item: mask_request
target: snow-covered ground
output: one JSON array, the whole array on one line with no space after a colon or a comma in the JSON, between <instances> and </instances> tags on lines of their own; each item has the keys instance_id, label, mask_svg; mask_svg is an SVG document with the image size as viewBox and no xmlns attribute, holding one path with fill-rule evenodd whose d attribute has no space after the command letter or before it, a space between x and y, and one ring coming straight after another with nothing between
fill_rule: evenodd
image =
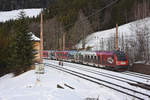
<instances>
[{"instance_id":1,"label":"snow-covered ground","mask_svg":"<svg viewBox=\"0 0 150 100\"><path fill-rule=\"evenodd\" d=\"M31 17L35 16L33 17L35 17L40 14L40 13L42 9L19 9L19 10L5 11L0 11L0 22L4 22L10 20L14 20L18 19L20 11L24 11L26 15L26 16Z\"/></svg>"},{"instance_id":2,"label":"snow-covered ground","mask_svg":"<svg viewBox=\"0 0 150 100\"><path fill-rule=\"evenodd\" d=\"M149 78L147 79L145 79L133 76L128 75L124 75L124 74L113 71L111 71L99 68L91 67L87 67L89 66L74 63L64 62L64 64L66 68L70 66L74 67L75 68L71 68L75 70L79 67L81 67L89 70L93 72L94 70L94 72L98 72L106 74L110 75L108 76L114 75L112 76L117 76L123 79L127 79L132 80L133 83L134 81L137 82L145 84L150 85L150 81ZM49 63L58 64L58 61L52 60L49 61L52 61ZM150 77L150 75L146 75L148 76L146 77ZM45 60L48 62L49 60ZM141 74L139 73L138 73L136 74Z\"/></svg>"},{"instance_id":3,"label":"snow-covered ground","mask_svg":"<svg viewBox=\"0 0 150 100\"><path fill-rule=\"evenodd\" d=\"M63 67L74 71L79 72L83 74L91 76L99 79L102 80L112 83L116 84L120 86L129 88L133 90L134 90L150 95L150 91L143 89L141 89L141 88L130 85L128 84L130 83L134 83L136 80L136 83L139 83L150 84L150 80L140 78L128 75L127 75L120 73L112 71L104 70L105 69L100 69L92 67L89 67L85 65L76 64L72 63L64 62ZM50 60L47 60L46 64L47 63L52 63L56 65L58 65L58 61L52 60L54 61ZM120 77L121 80L124 80L122 81L114 79L113 79L115 76L119 76L118 77L117 79ZM148 100L150 99L146 97L142 97L144 98L144 100ZM81 69L81 67L84 68L85 69L89 69L89 71ZM138 96L140 95L135 93L134 92L134 96ZM107 84L107 86L113 87L115 86L111 85ZM119 88L120 87L116 87L117 89L121 90L125 91L124 90ZM100 73L106 73L104 74L107 76L105 76L101 75L102 74ZM127 80L128 79L133 81L127 81ZM126 82L124 82L125 80L126 80ZM104 81L100 82L103 83L103 82ZM130 92L131 94L133 93L131 92ZM80 66L80 69L77 68L79 68ZM108 76L110 77L105 77ZM101 74L99 75L97 74ZM104 83L105 85L105 82ZM141 97L143 96L140 96Z\"/></svg>"},{"instance_id":4,"label":"snow-covered ground","mask_svg":"<svg viewBox=\"0 0 150 100\"><path fill-rule=\"evenodd\" d=\"M124 94L120 93L106 87L95 84L88 81L71 75L57 70L53 69L49 67L45 67L45 74L43 75L38 76L35 72L34 70L29 71L23 74L16 77L12 77L14 76L12 74L6 75L0 78L0 100L91 100L86 98L99 98L99 100L132 100L133 98ZM65 88L63 89L57 88L57 84L58 84ZM71 89L64 85L65 84L66 84L74 88L75 89ZM40 78L40 81L36 82L37 77Z\"/></svg>"}]
</instances>

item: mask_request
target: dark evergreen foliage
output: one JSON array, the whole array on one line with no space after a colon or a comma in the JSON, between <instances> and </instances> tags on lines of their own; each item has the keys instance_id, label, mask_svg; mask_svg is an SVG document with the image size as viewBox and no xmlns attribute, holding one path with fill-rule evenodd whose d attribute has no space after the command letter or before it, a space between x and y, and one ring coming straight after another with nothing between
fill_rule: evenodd
<instances>
[{"instance_id":1,"label":"dark evergreen foliage","mask_svg":"<svg viewBox=\"0 0 150 100\"><path fill-rule=\"evenodd\" d=\"M29 33L28 26L29 22L30 24L30 20L29 18L25 18L25 14L24 12L20 12L19 20L13 21L9 21L3 24L1 24L0 31L0 71L1 69L0 74L1 75L11 72L14 72L15 74L19 74L29 69L33 63L34 55L34 45L32 40L31 39L31 34L27 34ZM10 30L7 29L9 28Z\"/></svg>"},{"instance_id":2,"label":"dark evergreen foliage","mask_svg":"<svg viewBox=\"0 0 150 100\"><path fill-rule=\"evenodd\" d=\"M19 18L20 19L16 22L16 26L15 26L16 28L14 40L11 46L12 50L12 54L11 59L10 61L12 65L14 68L15 72L17 72L17 74L21 72L19 71L25 71L30 68L33 63L34 54L33 43L31 39L31 34L29 34L28 29L28 24L25 18L25 16L24 12L21 12Z\"/></svg>"},{"instance_id":3,"label":"dark evergreen foliage","mask_svg":"<svg viewBox=\"0 0 150 100\"><path fill-rule=\"evenodd\" d=\"M45 8L49 6L52 2L53 1L55 0L0 0L0 11L14 10L17 9L32 8Z\"/></svg>"}]
</instances>

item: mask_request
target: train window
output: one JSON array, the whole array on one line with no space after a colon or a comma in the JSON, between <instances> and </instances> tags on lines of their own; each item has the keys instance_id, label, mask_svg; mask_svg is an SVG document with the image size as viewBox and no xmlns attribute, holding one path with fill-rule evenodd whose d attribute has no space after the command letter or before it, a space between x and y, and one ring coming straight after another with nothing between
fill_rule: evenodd
<instances>
[{"instance_id":1,"label":"train window","mask_svg":"<svg viewBox=\"0 0 150 100\"><path fill-rule=\"evenodd\" d=\"M102 64L104 64L104 56L102 56Z\"/></svg>"},{"instance_id":2,"label":"train window","mask_svg":"<svg viewBox=\"0 0 150 100\"><path fill-rule=\"evenodd\" d=\"M90 58L89 54L88 56L88 60Z\"/></svg>"},{"instance_id":3,"label":"train window","mask_svg":"<svg viewBox=\"0 0 150 100\"><path fill-rule=\"evenodd\" d=\"M87 55L85 55L85 61L87 61Z\"/></svg>"},{"instance_id":4,"label":"train window","mask_svg":"<svg viewBox=\"0 0 150 100\"><path fill-rule=\"evenodd\" d=\"M118 52L116 53L118 61L126 61L127 59L125 53L121 52Z\"/></svg>"},{"instance_id":5,"label":"train window","mask_svg":"<svg viewBox=\"0 0 150 100\"><path fill-rule=\"evenodd\" d=\"M93 63L96 63L96 56L93 56Z\"/></svg>"},{"instance_id":6,"label":"train window","mask_svg":"<svg viewBox=\"0 0 150 100\"><path fill-rule=\"evenodd\" d=\"M87 62L89 62L89 58L90 58L88 54L87 58Z\"/></svg>"},{"instance_id":7,"label":"train window","mask_svg":"<svg viewBox=\"0 0 150 100\"><path fill-rule=\"evenodd\" d=\"M98 64L100 64L100 56L98 56Z\"/></svg>"},{"instance_id":8,"label":"train window","mask_svg":"<svg viewBox=\"0 0 150 100\"><path fill-rule=\"evenodd\" d=\"M90 61L92 64L93 60L93 56L92 55Z\"/></svg>"},{"instance_id":9,"label":"train window","mask_svg":"<svg viewBox=\"0 0 150 100\"><path fill-rule=\"evenodd\" d=\"M82 55L79 55L79 60L82 60Z\"/></svg>"},{"instance_id":10,"label":"train window","mask_svg":"<svg viewBox=\"0 0 150 100\"><path fill-rule=\"evenodd\" d=\"M51 53L52 56L55 56L53 55L55 54Z\"/></svg>"},{"instance_id":11,"label":"train window","mask_svg":"<svg viewBox=\"0 0 150 100\"><path fill-rule=\"evenodd\" d=\"M96 56L94 56L94 60L96 60Z\"/></svg>"},{"instance_id":12,"label":"train window","mask_svg":"<svg viewBox=\"0 0 150 100\"><path fill-rule=\"evenodd\" d=\"M119 62L120 61L126 61L126 59L127 61L126 56L121 56L123 55L119 56L121 55L117 56Z\"/></svg>"},{"instance_id":13,"label":"train window","mask_svg":"<svg viewBox=\"0 0 150 100\"><path fill-rule=\"evenodd\" d=\"M93 56L91 56L91 59L93 59Z\"/></svg>"}]
</instances>

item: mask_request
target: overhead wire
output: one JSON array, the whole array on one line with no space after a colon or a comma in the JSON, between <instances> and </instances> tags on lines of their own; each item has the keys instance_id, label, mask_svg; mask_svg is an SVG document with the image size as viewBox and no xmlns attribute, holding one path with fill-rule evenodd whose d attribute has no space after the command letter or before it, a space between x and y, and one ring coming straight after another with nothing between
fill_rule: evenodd
<instances>
[{"instance_id":1,"label":"overhead wire","mask_svg":"<svg viewBox=\"0 0 150 100\"><path fill-rule=\"evenodd\" d=\"M112 1L111 3L100 9L94 13L88 16L82 20L81 19L80 23L85 21L89 18L97 14L107 8L113 5L119 1L120 0L114 0L116 1ZM69 24L65 26L64 25L64 29L74 24L74 23L70 24Z\"/></svg>"}]
</instances>

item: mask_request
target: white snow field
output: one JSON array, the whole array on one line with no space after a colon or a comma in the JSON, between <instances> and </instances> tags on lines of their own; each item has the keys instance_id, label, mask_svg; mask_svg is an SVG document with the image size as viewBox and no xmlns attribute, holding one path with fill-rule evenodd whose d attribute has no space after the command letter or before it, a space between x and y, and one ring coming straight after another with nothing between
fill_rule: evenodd
<instances>
[{"instance_id":1,"label":"white snow field","mask_svg":"<svg viewBox=\"0 0 150 100\"><path fill-rule=\"evenodd\" d=\"M12 77L14 76L11 74L6 75L2 77L0 77L0 100L90 100L90 99L87 98L99 98L99 100L138 100L131 97L108 88L88 81L80 78L57 70L49 67L45 66L45 74L41 75L37 75L34 70L29 71L16 77ZM57 88L57 87L58 84L64 88L65 89ZM70 86L75 89L72 89L64 85L65 84L66 84ZM37 81L37 76L40 80L41 81ZM49 61L44 61L47 62L52 63ZM96 100L97 99L92 99L92 100Z\"/></svg>"},{"instance_id":2,"label":"white snow field","mask_svg":"<svg viewBox=\"0 0 150 100\"><path fill-rule=\"evenodd\" d=\"M42 9L38 9L40 8L36 9L23 9L8 11L0 11L0 22L4 22L10 20L15 20L19 18L19 15L20 11L24 11L26 15L26 16L31 17L35 16L33 17L35 17L40 14L40 13Z\"/></svg>"},{"instance_id":3,"label":"white snow field","mask_svg":"<svg viewBox=\"0 0 150 100\"><path fill-rule=\"evenodd\" d=\"M103 86L98 85L90 82L86 80L76 77L66 73L53 69L49 67L45 67L45 74L38 76L40 75L35 74L35 71L33 70L26 72L23 74L16 77L12 77L14 76L11 74L6 75L0 78L0 100L88 100L88 98L99 98L99 100L132 100L133 98L129 96L125 95L110 89ZM57 84L61 85L64 89L57 88ZM72 89L64 85L65 84L66 84L74 88L75 89ZM36 82L37 77L40 78L40 81Z\"/></svg>"}]
</instances>

